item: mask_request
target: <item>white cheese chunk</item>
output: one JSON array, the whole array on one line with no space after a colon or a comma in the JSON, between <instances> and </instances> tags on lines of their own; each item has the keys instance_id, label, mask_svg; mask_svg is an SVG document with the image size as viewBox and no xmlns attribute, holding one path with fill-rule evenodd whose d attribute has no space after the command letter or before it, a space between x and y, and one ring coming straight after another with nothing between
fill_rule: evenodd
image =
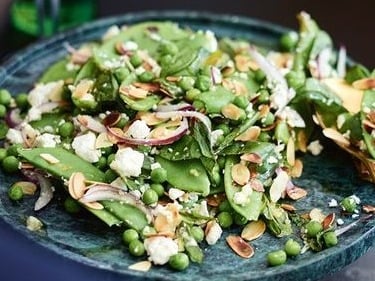
<instances>
[{"instance_id":1,"label":"white cheese chunk","mask_svg":"<svg viewBox=\"0 0 375 281\"><path fill-rule=\"evenodd\" d=\"M57 144L61 142L60 137L60 136L48 133L45 133L41 135L36 137L35 141L35 145L38 147L56 147Z\"/></svg>"},{"instance_id":2,"label":"white cheese chunk","mask_svg":"<svg viewBox=\"0 0 375 281\"><path fill-rule=\"evenodd\" d=\"M83 159L91 163L95 163L95 162L99 161L101 154L100 150L94 149L96 148L95 143L96 145L96 137L94 133L93 132L89 132L85 134L75 137L72 143L72 147L77 155Z\"/></svg>"},{"instance_id":3,"label":"white cheese chunk","mask_svg":"<svg viewBox=\"0 0 375 281\"><path fill-rule=\"evenodd\" d=\"M176 242L170 238L169 237L157 236L158 237L153 237L145 239L144 244L146 250L149 256L149 260L153 262L153 263L157 265L161 265L166 264L169 260L170 257L178 253L178 246Z\"/></svg>"},{"instance_id":4,"label":"white cheese chunk","mask_svg":"<svg viewBox=\"0 0 375 281\"><path fill-rule=\"evenodd\" d=\"M148 136L150 132L150 128L147 125L145 121L141 120L137 120L131 124L127 131L127 134L132 137L135 138L140 139L144 139Z\"/></svg>"},{"instance_id":5,"label":"white cheese chunk","mask_svg":"<svg viewBox=\"0 0 375 281\"><path fill-rule=\"evenodd\" d=\"M124 178L129 177L136 177L140 175L144 159L144 154L132 149L128 147L123 149L118 150L115 156L115 158L110 165L111 169L115 170L120 176Z\"/></svg>"},{"instance_id":6,"label":"white cheese chunk","mask_svg":"<svg viewBox=\"0 0 375 281\"><path fill-rule=\"evenodd\" d=\"M15 144L20 144L24 142L21 131L11 128L7 131L6 138L10 143Z\"/></svg>"}]
</instances>

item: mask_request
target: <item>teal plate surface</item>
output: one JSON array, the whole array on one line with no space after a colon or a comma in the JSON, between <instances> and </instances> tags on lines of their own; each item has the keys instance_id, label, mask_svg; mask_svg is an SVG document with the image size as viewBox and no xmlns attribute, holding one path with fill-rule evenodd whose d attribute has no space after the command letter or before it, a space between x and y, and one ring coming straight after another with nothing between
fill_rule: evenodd
<instances>
[{"instance_id":1,"label":"teal plate surface","mask_svg":"<svg viewBox=\"0 0 375 281\"><path fill-rule=\"evenodd\" d=\"M284 266L271 268L266 265L266 253L281 248L286 239L277 239L266 234L252 243L257 254L251 259L243 259L235 255L227 246L225 240L226 232L217 244L205 249L205 259L202 265L193 264L185 272L173 272L166 267L154 267L148 272L144 273L129 270L128 266L140 260L130 256L122 243L119 229L110 229L93 217L87 216L72 217L64 212L61 201L57 195L51 204L44 209L36 213L31 209L36 198L29 198L18 204L11 203L6 194L8 187L18 178L0 173L0 217L14 228L35 242L75 261L99 268L120 273L132 280L154 279L160 280L316 280L329 273L333 272L354 261L375 244L375 220L364 222L343 235L338 246L319 253L308 252L294 259L290 259ZM0 68L0 88L6 88L15 93L28 91L46 67L68 53L62 45L67 42L76 47L84 42L100 38L107 28L114 24L122 25L151 20L171 20L193 29L210 29L220 37L227 36L246 39L264 46L275 47L279 37L286 29L275 25L243 17L190 12L144 12L111 18L90 23L66 33L60 34L47 41L40 42L15 55ZM294 205L299 209L307 211L314 207L322 208L326 212L340 212L338 208L328 208L328 202L333 198L339 201L343 197L354 194L360 197L363 203L375 205L375 186L360 180L350 158L334 146L328 144L322 154L317 157L307 155L303 156L304 170L302 177L295 182L308 190L309 194L307 198L299 201ZM43 221L45 228L40 232L30 232L25 227L25 220L28 215L35 215ZM353 220L349 217L344 217L345 224ZM240 229L232 229L231 233L238 233Z\"/></svg>"}]
</instances>

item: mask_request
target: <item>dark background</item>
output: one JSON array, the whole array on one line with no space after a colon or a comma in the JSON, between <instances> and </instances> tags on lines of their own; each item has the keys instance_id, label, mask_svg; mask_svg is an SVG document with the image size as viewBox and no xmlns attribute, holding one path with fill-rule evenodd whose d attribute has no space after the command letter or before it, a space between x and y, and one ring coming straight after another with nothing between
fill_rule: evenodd
<instances>
[{"instance_id":1,"label":"dark background","mask_svg":"<svg viewBox=\"0 0 375 281\"><path fill-rule=\"evenodd\" d=\"M98 0L98 18L130 12L145 10L159 10L174 9L197 10L248 16L276 23L293 28L297 27L295 16L299 11L304 10L308 12L316 19L320 26L331 34L337 46L341 44L346 46L351 57L371 68L375 68L375 43L374 22L375 0L359 0L355 1L343 0L310 1L298 0L271 0L223 1L169 1L165 0L153 1L142 1ZM128 280L122 276L85 266L62 257L32 242L13 230L0 219L0 281L9 281L49 280L58 281L100 281ZM11 0L0 0L0 61L8 57L14 52L30 43L30 38L22 38L15 33L10 26L5 6ZM323 281L366 281L375 280L375 251L371 249L369 253L353 264L333 276L329 276Z\"/></svg>"}]
</instances>

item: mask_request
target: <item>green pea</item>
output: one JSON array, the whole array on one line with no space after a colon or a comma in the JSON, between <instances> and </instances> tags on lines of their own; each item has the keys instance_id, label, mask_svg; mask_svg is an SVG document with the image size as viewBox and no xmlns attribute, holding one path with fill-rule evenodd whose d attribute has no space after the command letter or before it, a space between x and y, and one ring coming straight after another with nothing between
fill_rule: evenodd
<instances>
[{"instance_id":1,"label":"green pea","mask_svg":"<svg viewBox=\"0 0 375 281\"><path fill-rule=\"evenodd\" d=\"M175 43L169 42L163 42L159 47L160 53L164 55L174 55L178 53L178 48Z\"/></svg>"},{"instance_id":2,"label":"green pea","mask_svg":"<svg viewBox=\"0 0 375 281\"><path fill-rule=\"evenodd\" d=\"M143 61L141 57L137 54L133 54L130 58L130 63L135 67L137 67L141 65Z\"/></svg>"},{"instance_id":3,"label":"green pea","mask_svg":"<svg viewBox=\"0 0 375 281\"><path fill-rule=\"evenodd\" d=\"M247 109L246 108L249 104L250 103L247 97L248 96L242 95L238 96L236 96L233 102L235 105L243 109Z\"/></svg>"},{"instance_id":4,"label":"green pea","mask_svg":"<svg viewBox=\"0 0 375 281\"><path fill-rule=\"evenodd\" d=\"M5 106L1 104L0 105L0 118L4 118L6 114L7 110Z\"/></svg>"},{"instance_id":5,"label":"green pea","mask_svg":"<svg viewBox=\"0 0 375 281\"><path fill-rule=\"evenodd\" d=\"M172 63L173 61L173 56L168 54L167 55L163 55L160 59L160 64L163 65L168 65Z\"/></svg>"},{"instance_id":6,"label":"green pea","mask_svg":"<svg viewBox=\"0 0 375 281\"><path fill-rule=\"evenodd\" d=\"M206 109L205 108L205 103L199 100L194 100L193 104L192 104L194 108L198 111Z\"/></svg>"},{"instance_id":7,"label":"green pea","mask_svg":"<svg viewBox=\"0 0 375 281\"><path fill-rule=\"evenodd\" d=\"M139 235L137 231L133 229L128 229L123 232L122 239L125 244L125 245L129 245L132 241L137 240L139 240Z\"/></svg>"},{"instance_id":8,"label":"green pea","mask_svg":"<svg viewBox=\"0 0 375 281\"><path fill-rule=\"evenodd\" d=\"M254 77L256 81L256 82L261 83L265 80L266 76L264 72L260 69L259 69L254 72Z\"/></svg>"},{"instance_id":9,"label":"green pea","mask_svg":"<svg viewBox=\"0 0 375 281\"><path fill-rule=\"evenodd\" d=\"M110 154L107 158L107 163L108 167L115 159L116 155L117 154L114 153Z\"/></svg>"},{"instance_id":10,"label":"green pea","mask_svg":"<svg viewBox=\"0 0 375 281\"><path fill-rule=\"evenodd\" d=\"M67 212L72 214L76 214L76 213L80 212L81 208L80 204L75 200L72 198L69 197L65 199L64 203L64 207L66 211Z\"/></svg>"},{"instance_id":11,"label":"green pea","mask_svg":"<svg viewBox=\"0 0 375 281\"><path fill-rule=\"evenodd\" d=\"M258 93L259 95L257 99L258 102L263 104L264 103L268 103L270 99L270 95L268 91L265 89L261 89Z\"/></svg>"},{"instance_id":12,"label":"green pea","mask_svg":"<svg viewBox=\"0 0 375 281\"><path fill-rule=\"evenodd\" d=\"M2 162L2 166L5 172L9 173L13 173L17 171L18 171L19 165L20 163L18 159L14 156L8 156L4 158Z\"/></svg>"},{"instance_id":13,"label":"green pea","mask_svg":"<svg viewBox=\"0 0 375 281\"><path fill-rule=\"evenodd\" d=\"M202 92L207 91L210 89L212 82L210 77L208 76L203 75L199 75L195 83L195 87L202 91Z\"/></svg>"},{"instance_id":14,"label":"green pea","mask_svg":"<svg viewBox=\"0 0 375 281\"><path fill-rule=\"evenodd\" d=\"M115 70L114 74L118 81L122 81L126 79L130 73L131 72L127 69L129 68L124 67L120 67Z\"/></svg>"},{"instance_id":15,"label":"green pea","mask_svg":"<svg viewBox=\"0 0 375 281\"><path fill-rule=\"evenodd\" d=\"M192 228L191 226L190 233L197 242L202 242L204 238L204 232L202 228L198 226L193 226Z\"/></svg>"},{"instance_id":16,"label":"green pea","mask_svg":"<svg viewBox=\"0 0 375 281\"><path fill-rule=\"evenodd\" d=\"M140 81L141 82L145 82L143 83L150 82L154 79L154 74L152 72L148 71L145 71L139 75L138 78Z\"/></svg>"},{"instance_id":17,"label":"green pea","mask_svg":"<svg viewBox=\"0 0 375 281\"><path fill-rule=\"evenodd\" d=\"M0 104L5 105L3 106L8 106L10 103L11 99L11 95L8 90L4 89L1 89L0 92Z\"/></svg>"},{"instance_id":18,"label":"green pea","mask_svg":"<svg viewBox=\"0 0 375 281\"><path fill-rule=\"evenodd\" d=\"M306 77L304 72L302 71L291 71L286 75L286 79L288 83L288 85L292 88L297 89L304 85L305 79Z\"/></svg>"},{"instance_id":19,"label":"green pea","mask_svg":"<svg viewBox=\"0 0 375 281\"><path fill-rule=\"evenodd\" d=\"M12 144L12 145L8 147L7 151L7 155L10 156L17 156L18 154L18 149L23 147L22 146L21 144Z\"/></svg>"},{"instance_id":20,"label":"green pea","mask_svg":"<svg viewBox=\"0 0 375 281\"><path fill-rule=\"evenodd\" d=\"M9 129L9 128L5 122L3 121L1 121L0 124L0 139L5 139L7 133Z\"/></svg>"},{"instance_id":21,"label":"green pea","mask_svg":"<svg viewBox=\"0 0 375 281\"><path fill-rule=\"evenodd\" d=\"M281 265L285 263L287 259L287 255L285 251L281 250L276 250L278 251L274 251L267 254L267 261L270 266L277 266Z\"/></svg>"},{"instance_id":22,"label":"green pea","mask_svg":"<svg viewBox=\"0 0 375 281\"><path fill-rule=\"evenodd\" d=\"M169 262L170 267L175 270L180 271L184 270L185 269L189 266L189 260L188 256L184 253L178 253L170 257Z\"/></svg>"},{"instance_id":23,"label":"green pea","mask_svg":"<svg viewBox=\"0 0 375 281\"><path fill-rule=\"evenodd\" d=\"M338 244L338 240L337 236L334 231L331 231L324 233L323 236L324 241L327 248L332 247Z\"/></svg>"},{"instance_id":24,"label":"green pea","mask_svg":"<svg viewBox=\"0 0 375 281\"><path fill-rule=\"evenodd\" d=\"M119 120L120 121L116 123L116 127L118 128L122 128L120 129L124 128L128 121L128 119L126 118L122 118Z\"/></svg>"},{"instance_id":25,"label":"green pea","mask_svg":"<svg viewBox=\"0 0 375 281\"><path fill-rule=\"evenodd\" d=\"M292 239L289 239L285 244L284 249L287 255L290 256L296 256L300 254L301 250L301 245L296 241Z\"/></svg>"},{"instance_id":26,"label":"green pea","mask_svg":"<svg viewBox=\"0 0 375 281\"><path fill-rule=\"evenodd\" d=\"M261 121L264 126L268 126L272 125L275 121L275 116L270 112L268 112L266 116L261 119Z\"/></svg>"},{"instance_id":27,"label":"green pea","mask_svg":"<svg viewBox=\"0 0 375 281\"><path fill-rule=\"evenodd\" d=\"M294 31L290 31L290 32L285 33L281 36L280 41L280 47L282 51L286 51L289 52L293 50L296 46L298 42L299 38L298 35L299 34Z\"/></svg>"},{"instance_id":28,"label":"green pea","mask_svg":"<svg viewBox=\"0 0 375 281\"><path fill-rule=\"evenodd\" d=\"M186 100L191 102L195 100L200 94L201 93L200 90L196 89L197 88L193 88L189 90L186 93Z\"/></svg>"},{"instance_id":29,"label":"green pea","mask_svg":"<svg viewBox=\"0 0 375 281\"><path fill-rule=\"evenodd\" d=\"M29 105L28 98L28 94L25 93L22 93L18 94L15 98L15 100L17 107L21 109L21 110L26 109Z\"/></svg>"},{"instance_id":30,"label":"green pea","mask_svg":"<svg viewBox=\"0 0 375 281\"><path fill-rule=\"evenodd\" d=\"M71 122L65 122L59 126L58 130L61 137L65 138L73 136L74 130L74 124Z\"/></svg>"},{"instance_id":31,"label":"green pea","mask_svg":"<svg viewBox=\"0 0 375 281\"><path fill-rule=\"evenodd\" d=\"M153 234L156 234L157 233L154 227L148 226L146 226L142 231L141 236L142 234L142 238L144 238Z\"/></svg>"},{"instance_id":32,"label":"green pea","mask_svg":"<svg viewBox=\"0 0 375 281\"><path fill-rule=\"evenodd\" d=\"M0 162L2 162L4 160L7 155L7 150L4 148L0 148Z\"/></svg>"},{"instance_id":33,"label":"green pea","mask_svg":"<svg viewBox=\"0 0 375 281\"><path fill-rule=\"evenodd\" d=\"M187 76L183 76L178 82L178 86L182 88L185 92L186 91L193 89L195 82L194 78Z\"/></svg>"},{"instance_id":34,"label":"green pea","mask_svg":"<svg viewBox=\"0 0 375 281\"><path fill-rule=\"evenodd\" d=\"M247 218L237 213L235 213L234 216L234 220L235 224L240 226L244 225L248 222Z\"/></svg>"},{"instance_id":35,"label":"green pea","mask_svg":"<svg viewBox=\"0 0 375 281\"><path fill-rule=\"evenodd\" d=\"M351 196L344 198L340 203L340 205L345 212L353 213L356 209L357 208L357 204L355 200L352 196Z\"/></svg>"},{"instance_id":36,"label":"green pea","mask_svg":"<svg viewBox=\"0 0 375 281\"><path fill-rule=\"evenodd\" d=\"M218 125L217 125L215 129L219 129L223 131L223 135L228 135L226 134L230 133L231 129L229 125L226 123L222 123Z\"/></svg>"},{"instance_id":37,"label":"green pea","mask_svg":"<svg viewBox=\"0 0 375 281\"><path fill-rule=\"evenodd\" d=\"M118 177L117 173L113 170L111 169L109 169L105 171L105 180L108 184L109 183L113 181Z\"/></svg>"},{"instance_id":38,"label":"green pea","mask_svg":"<svg viewBox=\"0 0 375 281\"><path fill-rule=\"evenodd\" d=\"M151 180L156 183L162 183L166 181L167 177L167 171L163 168L160 167L152 170L150 176L151 176Z\"/></svg>"},{"instance_id":39,"label":"green pea","mask_svg":"<svg viewBox=\"0 0 375 281\"><path fill-rule=\"evenodd\" d=\"M219 211L222 212L229 212L233 211L233 210L228 200L227 199L223 201L219 204Z\"/></svg>"},{"instance_id":40,"label":"green pea","mask_svg":"<svg viewBox=\"0 0 375 281\"><path fill-rule=\"evenodd\" d=\"M143 243L139 240L134 240L129 243L129 251L131 255L139 257L140 256L144 255L145 251L145 248Z\"/></svg>"},{"instance_id":41,"label":"green pea","mask_svg":"<svg viewBox=\"0 0 375 281\"><path fill-rule=\"evenodd\" d=\"M306 232L309 237L316 237L317 234L323 230L323 227L321 223L317 221L312 220L305 225Z\"/></svg>"},{"instance_id":42,"label":"green pea","mask_svg":"<svg viewBox=\"0 0 375 281\"><path fill-rule=\"evenodd\" d=\"M99 161L95 163L95 166L101 170L105 169L107 166L107 158L105 156L101 156L99 159Z\"/></svg>"},{"instance_id":43,"label":"green pea","mask_svg":"<svg viewBox=\"0 0 375 281\"><path fill-rule=\"evenodd\" d=\"M228 212L224 212L226 211L219 213L219 215L217 217L219 225L223 228L228 228L233 224L233 220L232 215Z\"/></svg>"},{"instance_id":44,"label":"green pea","mask_svg":"<svg viewBox=\"0 0 375 281\"><path fill-rule=\"evenodd\" d=\"M158 183L154 183L150 185L151 190L152 189L157 193L158 197L159 197L163 196L165 191L163 185L162 185Z\"/></svg>"},{"instance_id":45,"label":"green pea","mask_svg":"<svg viewBox=\"0 0 375 281\"><path fill-rule=\"evenodd\" d=\"M156 203L158 200L158 195L155 190L154 190L150 188L143 193L142 200L146 205L150 205Z\"/></svg>"},{"instance_id":46,"label":"green pea","mask_svg":"<svg viewBox=\"0 0 375 281\"><path fill-rule=\"evenodd\" d=\"M18 201L22 199L24 194L23 193L22 187L16 184L13 184L8 191L8 196L11 200L16 201Z\"/></svg>"},{"instance_id":47,"label":"green pea","mask_svg":"<svg viewBox=\"0 0 375 281\"><path fill-rule=\"evenodd\" d=\"M259 141L264 142L269 142L271 139L271 135L270 137L269 133L265 132L261 132L258 138Z\"/></svg>"}]
</instances>

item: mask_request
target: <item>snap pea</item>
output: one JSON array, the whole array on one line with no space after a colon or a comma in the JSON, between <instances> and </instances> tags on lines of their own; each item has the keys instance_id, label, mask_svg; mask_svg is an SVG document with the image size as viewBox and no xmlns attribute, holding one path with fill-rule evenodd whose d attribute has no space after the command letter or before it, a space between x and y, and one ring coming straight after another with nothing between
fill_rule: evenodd
<instances>
[{"instance_id":1,"label":"snap pea","mask_svg":"<svg viewBox=\"0 0 375 281\"><path fill-rule=\"evenodd\" d=\"M293 232L291 222L286 211L279 206L274 203L268 202L267 202L263 211L263 214L267 221L267 225L269 230L275 235L278 237L281 237L289 235Z\"/></svg>"},{"instance_id":2,"label":"snap pea","mask_svg":"<svg viewBox=\"0 0 375 281\"><path fill-rule=\"evenodd\" d=\"M63 59L58 61L49 67L43 74L39 80L39 82L44 83L53 82L51 81L74 79L77 73L77 69L75 68L70 69L66 66L69 62L69 60L67 59Z\"/></svg>"},{"instance_id":3,"label":"snap pea","mask_svg":"<svg viewBox=\"0 0 375 281\"><path fill-rule=\"evenodd\" d=\"M204 92L197 96L195 100L203 102L205 109L205 110L208 114L215 113L221 113L221 111L222 107L230 103L235 99L235 95L231 92L225 89L224 87L219 86L217 87L216 87L214 91L210 91Z\"/></svg>"},{"instance_id":4,"label":"snap pea","mask_svg":"<svg viewBox=\"0 0 375 281\"><path fill-rule=\"evenodd\" d=\"M202 250L199 246L195 246L187 245L186 247L185 245L185 249L187 253L187 254L192 262L201 263L202 263L204 258L204 254Z\"/></svg>"},{"instance_id":5,"label":"snap pea","mask_svg":"<svg viewBox=\"0 0 375 281\"><path fill-rule=\"evenodd\" d=\"M47 131L46 130L52 129L53 134L58 132L59 124L61 121L66 119L66 115L62 113L44 113L46 114L42 114L42 116L40 120L33 121L29 123L33 128L38 130L38 131L42 133Z\"/></svg>"},{"instance_id":6,"label":"snap pea","mask_svg":"<svg viewBox=\"0 0 375 281\"><path fill-rule=\"evenodd\" d=\"M167 182L173 186L184 191L195 192L202 194L203 196L207 196L210 191L210 182L206 171L204 167L199 160L195 159L186 160L182 161L171 161L166 159L159 156L155 156L157 161L167 172Z\"/></svg>"},{"instance_id":7,"label":"snap pea","mask_svg":"<svg viewBox=\"0 0 375 281\"><path fill-rule=\"evenodd\" d=\"M233 165L238 162L236 157L228 157L225 165L224 176L225 193L230 204L233 209L238 213L243 216L248 220L257 220L260 214L263 207L263 193L254 191L250 195L247 203L243 205L235 204L234 199L235 193L240 191L239 188L234 186L232 178L231 171Z\"/></svg>"},{"instance_id":8,"label":"snap pea","mask_svg":"<svg viewBox=\"0 0 375 281\"><path fill-rule=\"evenodd\" d=\"M370 111L370 112L375 110L375 91L371 90L366 90L368 91L365 91L362 99L361 110L362 131L363 139L366 144L367 150L370 155L374 158L375 158L375 148L374 139L372 135L364 128L363 121L367 119L367 113L365 113Z\"/></svg>"}]
</instances>

